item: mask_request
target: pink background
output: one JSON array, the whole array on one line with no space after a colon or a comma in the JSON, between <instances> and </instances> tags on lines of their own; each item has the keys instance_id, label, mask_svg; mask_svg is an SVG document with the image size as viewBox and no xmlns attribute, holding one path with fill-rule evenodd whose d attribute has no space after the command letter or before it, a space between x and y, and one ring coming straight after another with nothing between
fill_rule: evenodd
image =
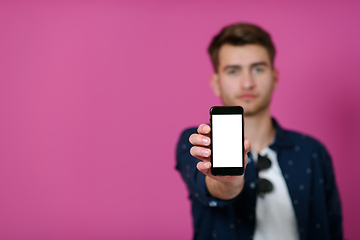
<instances>
[{"instance_id":1,"label":"pink background","mask_svg":"<svg viewBox=\"0 0 360 240\"><path fill-rule=\"evenodd\" d=\"M359 60L360 54L359 1L300 1L296 2L282 1L191 1L98 1L0 1L0 239L190 239L192 235L190 206L185 185L174 168L176 142L183 128L208 122L208 108L221 102L213 96L208 83L212 70L206 50L211 38L225 25L240 21L254 22L271 32L278 51L275 64L280 70L280 82L272 104L272 112L282 126L310 134L324 143L332 155L343 208L345 238L360 239L358 225L360 221L359 192L358 187L360 162L358 158L360 128L359 97L360 81Z\"/></svg>"}]
</instances>

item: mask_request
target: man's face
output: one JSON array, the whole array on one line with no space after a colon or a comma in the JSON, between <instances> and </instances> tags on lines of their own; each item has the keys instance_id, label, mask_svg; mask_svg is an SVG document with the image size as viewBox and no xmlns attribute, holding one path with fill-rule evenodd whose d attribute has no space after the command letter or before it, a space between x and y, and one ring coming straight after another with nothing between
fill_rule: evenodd
<instances>
[{"instance_id":1,"label":"man's face","mask_svg":"<svg viewBox=\"0 0 360 240\"><path fill-rule=\"evenodd\" d=\"M277 71L272 68L270 58L268 52L263 46L254 44L250 44L242 46L224 45L220 48L219 55L219 60L218 73L213 74L211 81L211 85L216 96L221 96L224 106L242 106L244 109L244 115L249 116L254 115L268 109L271 99L272 93L276 86L277 82Z\"/></svg>"}]
</instances>

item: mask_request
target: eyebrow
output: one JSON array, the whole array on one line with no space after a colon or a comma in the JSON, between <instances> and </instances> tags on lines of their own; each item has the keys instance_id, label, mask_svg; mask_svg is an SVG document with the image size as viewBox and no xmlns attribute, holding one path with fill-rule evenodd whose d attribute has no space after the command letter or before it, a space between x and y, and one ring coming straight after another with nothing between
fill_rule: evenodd
<instances>
[{"instance_id":1,"label":"eyebrow","mask_svg":"<svg viewBox=\"0 0 360 240\"><path fill-rule=\"evenodd\" d=\"M237 68L235 69L240 69L243 67L240 65L228 65L224 67L223 70L224 71L226 71L228 69L232 69ZM269 65L265 62L257 62L252 64L251 63L250 67L263 66L267 66Z\"/></svg>"}]
</instances>

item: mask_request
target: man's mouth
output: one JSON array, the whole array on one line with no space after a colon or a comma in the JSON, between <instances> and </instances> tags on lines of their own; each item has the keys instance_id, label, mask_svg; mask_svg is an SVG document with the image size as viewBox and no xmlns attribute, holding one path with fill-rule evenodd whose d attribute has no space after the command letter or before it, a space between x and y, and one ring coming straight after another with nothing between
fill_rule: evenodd
<instances>
[{"instance_id":1,"label":"man's mouth","mask_svg":"<svg viewBox=\"0 0 360 240\"><path fill-rule=\"evenodd\" d=\"M251 93L244 93L246 94L241 94L239 97L239 99L244 100L249 100L257 98L256 97L256 95Z\"/></svg>"}]
</instances>

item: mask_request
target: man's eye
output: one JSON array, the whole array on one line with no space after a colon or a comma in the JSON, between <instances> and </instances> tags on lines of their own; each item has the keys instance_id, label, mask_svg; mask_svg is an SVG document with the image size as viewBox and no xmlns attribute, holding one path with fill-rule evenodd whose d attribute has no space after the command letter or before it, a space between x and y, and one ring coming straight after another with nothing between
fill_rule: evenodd
<instances>
[{"instance_id":1,"label":"man's eye","mask_svg":"<svg viewBox=\"0 0 360 240\"><path fill-rule=\"evenodd\" d=\"M253 69L254 73L258 73L263 72L263 69L261 68L255 68Z\"/></svg>"},{"instance_id":2,"label":"man's eye","mask_svg":"<svg viewBox=\"0 0 360 240\"><path fill-rule=\"evenodd\" d=\"M237 70L231 70L230 69L229 74L233 75L237 74Z\"/></svg>"}]
</instances>

